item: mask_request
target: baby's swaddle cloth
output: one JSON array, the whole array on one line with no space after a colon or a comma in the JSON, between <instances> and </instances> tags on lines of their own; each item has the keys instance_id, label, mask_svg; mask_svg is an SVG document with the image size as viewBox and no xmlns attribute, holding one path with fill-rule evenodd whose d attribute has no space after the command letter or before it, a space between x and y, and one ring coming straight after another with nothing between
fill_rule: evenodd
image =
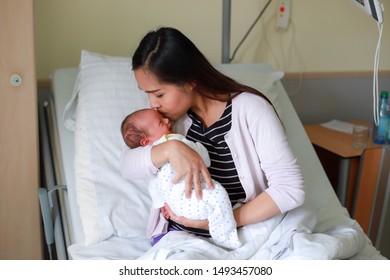
<instances>
[{"instance_id":1,"label":"baby's swaddle cloth","mask_svg":"<svg viewBox=\"0 0 390 280\"><path fill-rule=\"evenodd\" d=\"M167 163L162 167L153 181L155 190L159 190L161 197L170 207L175 214L179 216L183 216L189 219L207 219L209 222L209 228L210 234L213 240L217 245L231 249L236 249L242 246L238 236L236 226L236 222L234 218L230 200L226 191L220 183L214 181L214 189L209 189L204 179L201 176L202 194L202 200L198 200L193 192L190 199L185 198L185 181L175 184L171 184L175 174L171 164Z\"/></svg>"},{"instance_id":2,"label":"baby's swaddle cloth","mask_svg":"<svg viewBox=\"0 0 390 280\"><path fill-rule=\"evenodd\" d=\"M209 189L206 182L201 175L202 197L201 201L197 199L194 192L188 200L185 195L185 184L184 180L176 184L172 184L172 180L176 175L170 163L165 163L152 181L149 190L152 197L154 207L157 208L163 207L165 201L176 215L185 217L189 219L198 220L208 219L209 223L209 229L211 237L216 244L223 247L231 249L237 249L242 245L238 237L236 220L234 218L231 203L227 192L223 186L214 180L214 189ZM181 138L177 135L174 135L175 139L182 140L185 144L189 142L185 137ZM165 138L165 141L170 139Z\"/></svg>"}]
</instances>

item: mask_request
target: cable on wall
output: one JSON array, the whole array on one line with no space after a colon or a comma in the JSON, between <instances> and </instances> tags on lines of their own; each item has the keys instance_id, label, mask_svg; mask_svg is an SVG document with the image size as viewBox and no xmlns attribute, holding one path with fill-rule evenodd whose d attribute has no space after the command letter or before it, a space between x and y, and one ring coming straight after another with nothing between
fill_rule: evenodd
<instances>
[{"instance_id":1,"label":"cable on wall","mask_svg":"<svg viewBox=\"0 0 390 280\"><path fill-rule=\"evenodd\" d=\"M383 30L383 24L382 22L378 23L378 30L379 34L378 41L375 53L374 63L373 90L373 107L374 121L376 126L380 125L379 124L379 96L378 75L379 62L380 58L381 41Z\"/></svg>"},{"instance_id":2,"label":"cable on wall","mask_svg":"<svg viewBox=\"0 0 390 280\"><path fill-rule=\"evenodd\" d=\"M257 17L248 30L237 46L233 52L233 53L230 59L229 58L229 62L233 61L237 52L243 43L247 38L250 33L262 16L272 1L273 0L269 0L263 8Z\"/></svg>"}]
</instances>

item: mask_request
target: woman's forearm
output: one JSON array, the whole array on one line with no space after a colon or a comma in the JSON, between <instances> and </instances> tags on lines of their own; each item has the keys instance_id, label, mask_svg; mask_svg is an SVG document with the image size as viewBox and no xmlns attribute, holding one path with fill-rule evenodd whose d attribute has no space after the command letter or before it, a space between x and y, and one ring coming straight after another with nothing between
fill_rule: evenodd
<instances>
[{"instance_id":1,"label":"woman's forearm","mask_svg":"<svg viewBox=\"0 0 390 280\"><path fill-rule=\"evenodd\" d=\"M169 160L168 156L170 150L169 146L171 141L167 141L156 146L150 146L140 147L133 149L126 147L122 151L119 164L121 173L123 177L130 180L135 179L151 177L157 173L159 168Z\"/></svg>"},{"instance_id":2,"label":"woman's forearm","mask_svg":"<svg viewBox=\"0 0 390 280\"><path fill-rule=\"evenodd\" d=\"M150 154L151 152L151 146L141 147L133 149L127 148L129 147L124 147L120 157L119 166L120 171L123 177L129 180L145 178L152 177L156 173L158 169L152 163Z\"/></svg>"},{"instance_id":3,"label":"woman's forearm","mask_svg":"<svg viewBox=\"0 0 390 280\"><path fill-rule=\"evenodd\" d=\"M237 223L237 227L245 226L246 225L251 224L262 221L277 215L281 213L279 208L270 196L266 192L262 192L262 193L252 200L248 202L240 207L234 210L234 216Z\"/></svg>"},{"instance_id":4,"label":"woman's forearm","mask_svg":"<svg viewBox=\"0 0 390 280\"><path fill-rule=\"evenodd\" d=\"M173 141L167 141L154 146L151 149L151 160L153 164L156 168L160 168L161 167L166 163L168 162L169 156L169 150L171 145Z\"/></svg>"}]
</instances>

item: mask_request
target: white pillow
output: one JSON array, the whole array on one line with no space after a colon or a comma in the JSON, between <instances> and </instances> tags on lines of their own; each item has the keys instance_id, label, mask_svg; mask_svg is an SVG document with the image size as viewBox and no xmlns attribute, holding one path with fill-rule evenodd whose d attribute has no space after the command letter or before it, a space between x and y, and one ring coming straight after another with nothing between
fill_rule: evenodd
<instances>
[{"instance_id":1,"label":"white pillow","mask_svg":"<svg viewBox=\"0 0 390 280\"><path fill-rule=\"evenodd\" d=\"M265 95L268 98L275 108L279 115L281 114L280 103L279 105L277 91L275 91L275 83L281 80L284 76L284 72L278 71L269 71L272 70L269 66L270 65L262 64L220 64L214 66L226 75L231 77L237 81L241 83L255 88Z\"/></svg>"},{"instance_id":2,"label":"white pillow","mask_svg":"<svg viewBox=\"0 0 390 280\"><path fill-rule=\"evenodd\" d=\"M79 208L84 235L85 245L91 245L106 239L114 235L125 238L145 236L146 229L151 203L147 189L148 181L144 180L128 181L121 176L118 165L120 153L124 145L120 131L120 125L125 116L135 110L148 106L147 95L138 89L131 67L131 59L124 57L113 57L82 50L79 72L72 99L66 108L64 121L69 124L73 114L72 110L76 107L75 114L75 184L77 201Z\"/></svg>"}]
</instances>

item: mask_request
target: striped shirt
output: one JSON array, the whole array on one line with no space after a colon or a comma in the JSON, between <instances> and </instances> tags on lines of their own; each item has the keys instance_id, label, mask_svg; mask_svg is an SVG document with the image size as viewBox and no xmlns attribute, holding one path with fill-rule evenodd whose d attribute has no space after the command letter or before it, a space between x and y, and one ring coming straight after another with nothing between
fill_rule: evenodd
<instances>
[{"instance_id":1,"label":"striped shirt","mask_svg":"<svg viewBox=\"0 0 390 280\"><path fill-rule=\"evenodd\" d=\"M246 194L240 182L233 160L230 149L225 141L225 135L231 130L231 124L232 102L229 101L220 119L215 123L206 129L197 115L191 111L187 112L192 121L192 125L187 133L186 138L195 142L199 142L205 146L209 153L211 164L209 168L209 171L212 178L220 183L226 190L233 205L240 201L245 200ZM171 224L174 228L191 232L200 235L207 235L209 232L196 229L185 228L184 226L171 222Z\"/></svg>"}]
</instances>

